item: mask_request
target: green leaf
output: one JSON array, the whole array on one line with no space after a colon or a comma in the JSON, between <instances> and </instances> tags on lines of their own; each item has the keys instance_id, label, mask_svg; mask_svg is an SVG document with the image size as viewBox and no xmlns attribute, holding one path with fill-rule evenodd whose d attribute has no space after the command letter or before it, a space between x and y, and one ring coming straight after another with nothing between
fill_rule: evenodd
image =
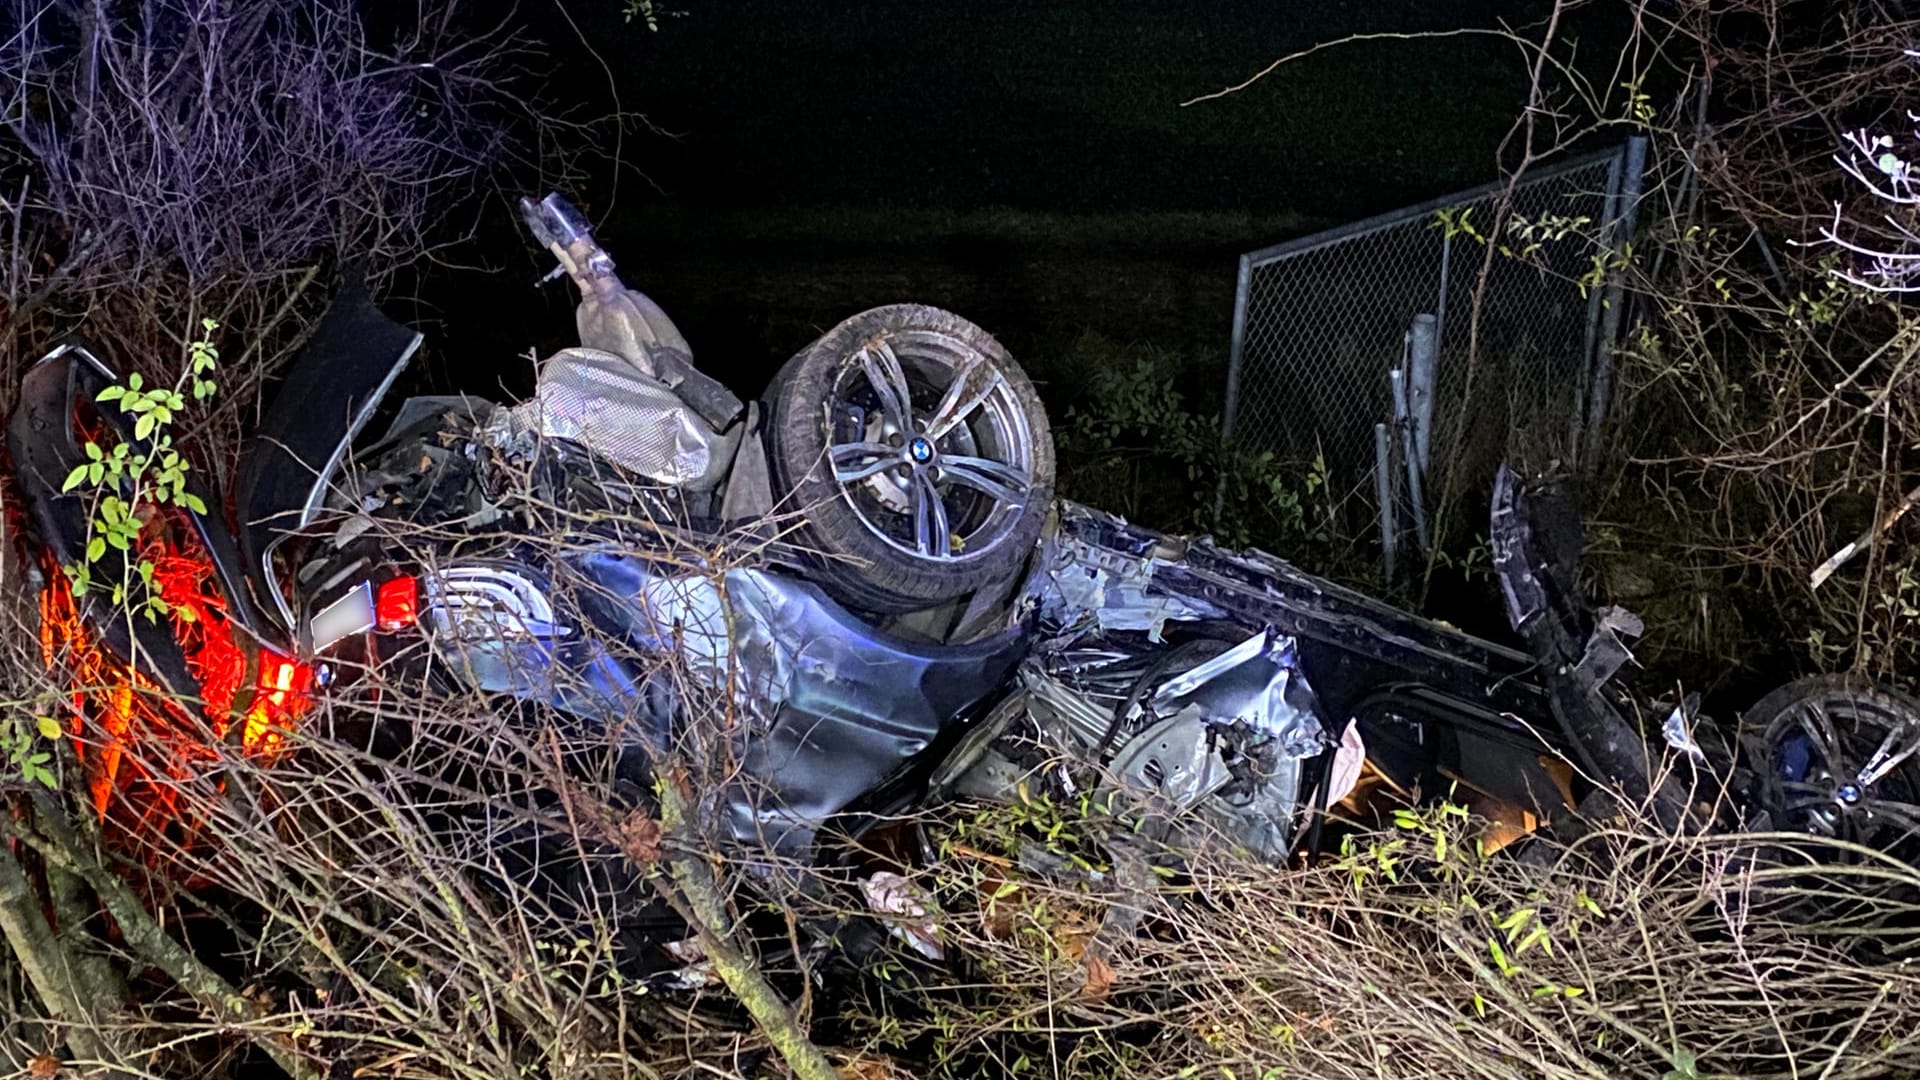
<instances>
[{"instance_id":1,"label":"green leaf","mask_svg":"<svg viewBox=\"0 0 1920 1080\"><path fill-rule=\"evenodd\" d=\"M205 516L208 512L205 502L190 491L183 494L184 503L193 513Z\"/></svg>"},{"instance_id":2,"label":"green leaf","mask_svg":"<svg viewBox=\"0 0 1920 1080\"><path fill-rule=\"evenodd\" d=\"M151 413L145 413L139 417L134 432L136 439L144 439L151 433L155 425L155 416Z\"/></svg>"},{"instance_id":3,"label":"green leaf","mask_svg":"<svg viewBox=\"0 0 1920 1080\"><path fill-rule=\"evenodd\" d=\"M143 384L143 377L136 372L129 375L126 382L126 390L138 392Z\"/></svg>"},{"instance_id":4,"label":"green leaf","mask_svg":"<svg viewBox=\"0 0 1920 1080\"><path fill-rule=\"evenodd\" d=\"M86 481L90 468L87 464L76 465L66 477L60 489L62 493L71 491Z\"/></svg>"},{"instance_id":5,"label":"green leaf","mask_svg":"<svg viewBox=\"0 0 1920 1080\"><path fill-rule=\"evenodd\" d=\"M106 403L124 398L127 392L125 387L118 385L112 385L102 390L96 397L96 401L100 403Z\"/></svg>"},{"instance_id":6,"label":"green leaf","mask_svg":"<svg viewBox=\"0 0 1920 1080\"><path fill-rule=\"evenodd\" d=\"M1697 1058L1692 1052L1682 1048L1676 1048L1673 1055L1673 1068L1664 1074L1661 1080L1697 1080Z\"/></svg>"},{"instance_id":7,"label":"green leaf","mask_svg":"<svg viewBox=\"0 0 1920 1080\"><path fill-rule=\"evenodd\" d=\"M95 536L89 539L86 551L86 557L88 562L97 562L104 556L106 549L106 541L104 537Z\"/></svg>"},{"instance_id":8,"label":"green leaf","mask_svg":"<svg viewBox=\"0 0 1920 1080\"><path fill-rule=\"evenodd\" d=\"M1511 961L1501 947L1497 939L1489 937L1487 941L1489 953L1499 971L1503 976L1510 977L1519 969Z\"/></svg>"},{"instance_id":9,"label":"green leaf","mask_svg":"<svg viewBox=\"0 0 1920 1080\"><path fill-rule=\"evenodd\" d=\"M52 717L46 716L38 716L36 720L37 729L42 737L49 740L58 740L64 732L60 723Z\"/></svg>"},{"instance_id":10,"label":"green leaf","mask_svg":"<svg viewBox=\"0 0 1920 1080\"><path fill-rule=\"evenodd\" d=\"M1509 943L1513 942L1520 932L1532 918L1535 913L1533 908L1519 908L1497 923L1497 928L1504 932Z\"/></svg>"}]
</instances>

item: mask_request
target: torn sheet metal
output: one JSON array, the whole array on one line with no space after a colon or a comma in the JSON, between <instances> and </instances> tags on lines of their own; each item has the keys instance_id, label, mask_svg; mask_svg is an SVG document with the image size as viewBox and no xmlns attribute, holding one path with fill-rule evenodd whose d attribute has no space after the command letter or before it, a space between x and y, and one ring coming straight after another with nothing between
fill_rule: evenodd
<instances>
[{"instance_id":1,"label":"torn sheet metal","mask_svg":"<svg viewBox=\"0 0 1920 1080\"><path fill-rule=\"evenodd\" d=\"M1644 631L1644 624L1639 618L1623 608L1612 606L1598 612L1595 624L1575 673L1590 686L1599 687L1613 677L1625 664L1633 662L1634 658L1626 643L1627 639L1639 637Z\"/></svg>"},{"instance_id":2,"label":"torn sheet metal","mask_svg":"<svg viewBox=\"0 0 1920 1080\"><path fill-rule=\"evenodd\" d=\"M1299 668L1294 639L1267 629L1249 637L1240 644L1162 684L1151 698L1156 715L1173 715L1190 709L1209 723L1223 725L1244 724L1256 732L1278 740L1284 754L1295 758L1319 753L1329 742L1315 713L1315 698Z\"/></svg>"},{"instance_id":3,"label":"torn sheet metal","mask_svg":"<svg viewBox=\"0 0 1920 1080\"><path fill-rule=\"evenodd\" d=\"M1289 847L1299 812L1304 764L1332 746L1291 637L1264 628L1235 641L1190 635L1171 645L1150 642L1144 629L1055 637L1020 667L1018 694L1011 700L1023 722L998 724L1013 733L997 752L982 755L984 774L956 785L955 790L990 790L992 778L1044 783L1050 791L1072 794L1074 777L1058 764L1062 754L1088 756L1117 789L1144 795L1170 818L1207 823L1192 841L1218 836L1265 855L1278 856Z\"/></svg>"},{"instance_id":4,"label":"torn sheet metal","mask_svg":"<svg viewBox=\"0 0 1920 1080\"><path fill-rule=\"evenodd\" d=\"M1145 631L1151 641L1160 642L1166 623L1222 617L1218 607L1155 586L1155 571L1172 563L1149 550L1135 550L1109 542L1127 527L1123 519L1071 503L1060 503L1061 527L1043 551L1039 606L1042 618L1062 628L1086 626L1102 631Z\"/></svg>"},{"instance_id":5,"label":"torn sheet metal","mask_svg":"<svg viewBox=\"0 0 1920 1080\"><path fill-rule=\"evenodd\" d=\"M1530 654L1466 635L1326 579L1307 574L1276 556L1256 550L1227 551L1204 539L1167 536L1078 504L1061 502L1057 524L1024 588L1021 611L1036 610L1049 635L1076 642L1109 628L1134 627L1150 635L1181 623L1221 621L1252 630L1268 625L1296 639L1302 667L1320 674L1315 687L1327 717L1349 715L1384 682L1416 680L1465 700L1486 702L1488 713L1531 717L1545 714L1548 706Z\"/></svg>"},{"instance_id":6,"label":"torn sheet metal","mask_svg":"<svg viewBox=\"0 0 1920 1080\"><path fill-rule=\"evenodd\" d=\"M1280 857L1288 849L1300 803L1303 764L1333 745L1318 716L1317 702L1300 669L1293 639L1267 629L1162 684L1151 698L1153 714L1172 718L1144 733L1116 757L1116 769L1123 769L1123 759L1138 760L1140 746L1164 760L1130 778L1137 784L1175 767L1185 768L1188 800L1222 793L1205 804L1211 815L1236 841L1267 857Z\"/></svg>"},{"instance_id":7,"label":"torn sheet metal","mask_svg":"<svg viewBox=\"0 0 1920 1080\"><path fill-rule=\"evenodd\" d=\"M614 353L588 348L569 348L556 353L541 365L534 396L490 419L485 434L497 447L519 447L528 433L577 442L613 464L664 485L704 489L720 479L730 462L739 429L723 435L701 418L670 386Z\"/></svg>"}]
</instances>

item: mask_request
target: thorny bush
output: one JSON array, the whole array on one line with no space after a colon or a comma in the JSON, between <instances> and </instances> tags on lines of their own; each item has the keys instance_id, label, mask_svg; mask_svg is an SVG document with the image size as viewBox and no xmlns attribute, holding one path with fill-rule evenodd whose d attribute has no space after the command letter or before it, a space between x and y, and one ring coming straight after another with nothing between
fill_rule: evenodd
<instances>
[{"instance_id":1,"label":"thorny bush","mask_svg":"<svg viewBox=\"0 0 1920 1080\"><path fill-rule=\"evenodd\" d=\"M0 816L0 926L16 949L0 958L0 1063L40 1056L113 1063L154 1076L250 1075L266 1055L296 1078L373 1072L407 1077L648 1077L752 1071L770 1057L767 1040L718 984L712 951L690 943L683 884L667 884L677 853L719 850L701 826L732 778L733 705L620 640L603 642L610 653L656 671L703 721L669 744L659 776L632 752L652 739L642 730L584 724L547 708L460 690L412 650L363 669L346 663L330 693L252 746L224 737L203 702L156 701L116 728L102 716L154 691L132 678L100 687L74 675L116 676L73 637L46 663L30 649L32 613L15 608L0 672L11 708L52 714L61 726L37 733L36 752L58 757L51 785L0 766L0 792L15 812ZM731 936L790 986L807 959L785 921L756 920ZM560 552L583 522L552 506L515 501L508 511ZM748 920L793 877L770 859L758 897L723 878L719 902ZM102 968L99 997L61 1013L58 970ZM379 525L431 566L433 531L388 521ZM8 883L42 888L57 899L37 941L17 934L45 915L34 895L11 892ZM657 968L692 964L685 993L661 995ZM663 551L691 571L727 562L726 552ZM682 790L695 812L676 824L655 782ZM115 776L96 813L86 809L108 758ZM157 967L168 977L129 985L118 964L135 973ZM471 544L525 542L519 532L472 536ZM659 523L626 521L659 548ZM113 914L113 935L93 911L93 895Z\"/></svg>"}]
</instances>

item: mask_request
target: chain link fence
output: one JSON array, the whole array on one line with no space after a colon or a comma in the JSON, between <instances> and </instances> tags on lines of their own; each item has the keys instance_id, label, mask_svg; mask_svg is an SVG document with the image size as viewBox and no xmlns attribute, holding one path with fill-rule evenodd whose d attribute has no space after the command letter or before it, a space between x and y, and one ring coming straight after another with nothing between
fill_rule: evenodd
<instances>
[{"instance_id":1,"label":"chain link fence","mask_svg":"<svg viewBox=\"0 0 1920 1080\"><path fill-rule=\"evenodd\" d=\"M1618 236L1629 235L1645 144L1618 149L1531 171L1510 191L1504 181L1250 253L1241 257L1223 428L1243 449L1271 452L1283 465L1319 469L1351 535L1366 535L1377 521L1424 544L1429 521L1482 502L1502 458L1530 468L1579 458L1604 409L1610 378L1610 340L1618 324L1618 281L1596 275L1596 256ZM1428 364L1411 356L1416 318L1425 316L1435 347ZM1488 238L1501 200L1511 197L1503 235ZM1395 408L1394 372L1399 372L1408 404ZM1391 507L1380 514L1381 492Z\"/></svg>"}]
</instances>

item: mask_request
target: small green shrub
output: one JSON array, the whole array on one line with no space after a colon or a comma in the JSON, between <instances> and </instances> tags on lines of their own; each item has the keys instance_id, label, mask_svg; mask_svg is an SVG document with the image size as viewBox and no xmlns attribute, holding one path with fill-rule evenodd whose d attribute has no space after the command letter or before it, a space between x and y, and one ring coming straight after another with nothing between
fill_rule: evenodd
<instances>
[{"instance_id":1,"label":"small green shrub","mask_svg":"<svg viewBox=\"0 0 1920 1080\"><path fill-rule=\"evenodd\" d=\"M1066 376L1075 384L1057 431L1063 495L1169 531L1210 533L1226 546L1258 545L1297 559L1303 548L1327 557L1343 544L1329 503L1324 460L1292 461L1223 440L1216 409L1196 404L1182 388L1194 381L1196 366L1177 353L1150 345L1120 345L1090 330L1078 339L1064 361Z\"/></svg>"},{"instance_id":2,"label":"small green shrub","mask_svg":"<svg viewBox=\"0 0 1920 1080\"><path fill-rule=\"evenodd\" d=\"M93 568L111 549L126 555L135 555L149 511L170 504L202 515L208 511L202 500L186 488L190 462L174 445L170 428L191 399L196 404L208 402L218 390L211 376L218 362L218 350L211 337L220 324L214 318L201 319L202 336L188 343L188 362L172 386L146 387L139 372L101 391L95 400L102 406L112 404L135 418L134 437L145 446L119 442L109 448L91 440L83 447L89 460L73 469L63 482L62 492L81 491L92 499L88 541L83 560L64 567L76 598L101 586L93 577ZM143 615L151 622L171 610L154 585L152 560L142 557L127 563L120 580L106 583L114 608ZM141 584L137 599L133 585L136 576Z\"/></svg>"}]
</instances>

